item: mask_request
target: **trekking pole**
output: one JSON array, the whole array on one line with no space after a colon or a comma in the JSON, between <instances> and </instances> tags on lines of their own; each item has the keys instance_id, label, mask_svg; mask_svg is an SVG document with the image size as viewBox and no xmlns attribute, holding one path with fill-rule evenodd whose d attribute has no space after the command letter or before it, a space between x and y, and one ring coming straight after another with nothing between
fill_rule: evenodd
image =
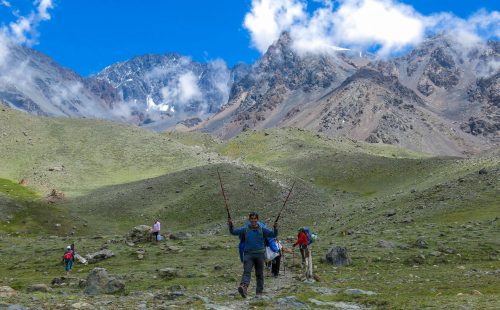
<instances>
[{"instance_id":1,"label":"trekking pole","mask_svg":"<svg viewBox=\"0 0 500 310\"><path fill-rule=\"evenodd\" d=\"M232 219L231 218L228 205L227 202L227 200L223 186L222 180L219 171L217 167L217 172L220 183L220 185L223 196L226 209L228 218L228 221Z\"/></svg>"},{"instance_id":2,"label":"trekking pole","mask_svg":"<svg viewBox=\"0 0 500 310\"><path fill-rule=\"evenodd\" d=\"M287 202L290 196L290 194L291 194L295 184L295 180L294 183L293 183L291 188L283 204L283 205L280 210L274 223L277 224L278 221L284 208L285 208Z\"/></svg>"}]
</instances>

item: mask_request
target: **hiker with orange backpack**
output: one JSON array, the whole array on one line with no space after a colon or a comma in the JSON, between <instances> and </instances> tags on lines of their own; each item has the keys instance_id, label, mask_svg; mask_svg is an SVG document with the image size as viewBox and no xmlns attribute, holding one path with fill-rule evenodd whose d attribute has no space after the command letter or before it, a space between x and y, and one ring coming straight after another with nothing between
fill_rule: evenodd
<instances>
[{"instance_id":1,"label":"hiker with orange backpack","mask_svg":"<svg viewBox=\"0 0 500 310\"><path fill-rule=\"evenodd\" d=\"M252 211L249 215L250 226L249 224L235 230L231 218L228 219L229 232L233 235L244 237L244 243L243 264L244 269L240 284L238 291L243 298L247 298L247 291L251 278L252 269L255 267L255 274L257 282L256 291L256 296L260 296L263 294L264 284L264 274L265 252L266 250L264 240L269 237L273 238L277 236L277 223L274 224L272 231L265 227L262 227L258 222L258 214Z\"/></svg>"},{"instance_id":2,"label":"hiker with orange backpack","mask_svg":"<svg viewBox=\"0 0 500 310\"><path fill-rule=\"evenodd\" d=\"M71 272L74 260L74 251L73 251L71 246L67 246L66 250L62 258L63 263L64 262L67 275Z\"/></svg>"}]
</instances>

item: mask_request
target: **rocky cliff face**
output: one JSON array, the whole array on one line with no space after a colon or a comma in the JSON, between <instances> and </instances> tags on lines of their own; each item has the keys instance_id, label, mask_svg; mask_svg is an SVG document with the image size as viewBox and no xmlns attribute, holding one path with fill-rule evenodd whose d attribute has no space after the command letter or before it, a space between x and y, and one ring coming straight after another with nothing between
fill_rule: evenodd
<instances>
[{"instance_id":1,"label":"rocky cliff face","mask_svg":"<svg viewBox=\"0 0 500 310\"><path fill-rule=\"evenodd\" d=\"M199 128L226 138L230 137L243 130L280 126L292 126L312 129L333 136L342 135L374 143L384 143L400 145L411 149L439 154L457 155L474 153L497 144L500 126L498 109L499 95L498 65L500 61L497 42L467 47L444 34L428 39L405 56L387 60L376 60L341 51L334 55L298 55L291 47L290 37L285 33L252 69L251 73L233 86L228 104L217 114L201 124Z\"/></svg>"},{"instance_id":2,"label":"rocky cliff face","mask_svg":"<svg viewBox=\"0 0 500 310\"><path fill-rule=\"evenodd\" d=\"M35 114L53 116L75 116L80 117L115 118L109 112L109 106L86 88L85 80L74 72L59 65L47 56L29 48L10 44L6 49L7 53L0 62L0 99L6 105Z\"/></svg>"},{"instance_id":3,"label":"rocky cliff face","mask_svg":"<svg viewBox=\"0 0 500 310\"><path fill-rule=\"evenodd\" d=\"M205 124L209 130L215 132L224 137L229 137L242 130L277 126L291 109L301 104L316 100L339 85L360 67L368 63L368 58L346 53L300 56L292 47L292 38L285 32L278 41L274 43L257 63L253 65L248 74L233 84L228 102L221 110L214 120Z\"/></svg>"},{"instance_id":4,"label":"rocky cliff face","mask_svg":"<svg viewBox=\"0 0 500 310\"><path fill-rule=\"evenodd\" d=\"M115 64L106 68L95 76L90 78L88 84L92 86L93 92L104 100L111 102L121 109L137 117L134 121L140 123L166 122L174 124L184 118L197 117L203 117L218 110L221 105L227 102L234 76L224 63L219 61L204 63L197 63L187 57L176 54L167 54L163 55L148 55L137 57L127 61Z\"/></svg>"},{"instance_id":5,"label":"rocky cliff face","mask_svg":"<svg viewBox=\"0 0 500 310\"><path fill-rule=\"evenodd\" d=\"M340 135L370 142L400 145L414 150L449 155L460 155L474 153L500 144L500 72L500 43L495 41L467 46L444 33L428 39L404 56L390 59L378 60L368 54L350 51L339 51L327 54L300 54L295 51L291 37L285 32L253 66L238 65L229 70L223 62L199 63L179 54L145 55L109 66L95 76L83 78L74 72L60 66L47 56L25 47L8 46L9 54L0 60L0 98L4 104L32 113L51 116L94 117L123 121L160 130L182 126L191 130L202 130L228 139L244 130L290 126L306 128L334 136Z\"/></svg>"}]
</instances>

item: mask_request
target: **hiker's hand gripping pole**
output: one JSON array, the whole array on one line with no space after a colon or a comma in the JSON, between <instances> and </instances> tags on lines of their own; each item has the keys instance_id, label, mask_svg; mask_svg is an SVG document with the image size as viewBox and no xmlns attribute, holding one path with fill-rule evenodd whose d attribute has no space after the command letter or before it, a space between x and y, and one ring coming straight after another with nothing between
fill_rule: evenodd
<instances>
[{"instance_id":1,"label":"hiker's hand gripping pole","mask_svg":"<svg viewBox=\"0 0 500 310\"><path fill-rule=\"evenodd\" d=\"M227 202L227 200L223 186L222 180L219 171L217 167L217 172L220 183L220 185L223 196L226 209L228 218L228 222L231 222L231 218L228 205Z\"/></svg>"},{"instance_id":2,"label":"hiker's hand gripping pole","mask_svg":"<svg viewBox=\"0 0 500 310\"><path fill-rule=\"evenodd\" d=\"M291 188L285 200L281 209L280 210L274 223L274 226L276 226L279 219L281 215L282 211L283 211L290 196L290 194L291 194L295 184L295 180L294 183L293 183Z\"/></svg>"}]
</instances>

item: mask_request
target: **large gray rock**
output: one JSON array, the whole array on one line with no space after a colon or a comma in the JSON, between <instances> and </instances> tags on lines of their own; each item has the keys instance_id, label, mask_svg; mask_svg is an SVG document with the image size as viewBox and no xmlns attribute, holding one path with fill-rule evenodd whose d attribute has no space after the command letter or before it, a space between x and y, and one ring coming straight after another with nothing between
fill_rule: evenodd
<instances>
[{"instance_id":1,"label":"large gray rock","mask_svg":"<svg viewBox=\"0 0 500 310\"><path fill-rule=\"evenodd\" d=\"M114 254L111 250L107 249L105 249L94 253L90 253L85 256L85 257L90 264L99 262L100 261L110 258L114 256Z\"/></svg>"},{"instance_id":2,"label":"large gray rock","mask_svg":"<svg viewBox=\"0 0 500 310\"><path fill-rule=\"evenodd\" d=\"M125 286L124 282L108 275L107 270L103 268L95 268L90 271L85 284L85 288L84 292L89 295L106 294L111 294L121 292L124 290Z\"/></svg>"},{"instance_id":3,"label":"large gray rock","mask_svg":"<svg viewBox=\"0 0 500 310\"><path fill-rule=\"evenodd\" d=\"M5 298L5 297L9 297L17 295L17 291L12 288L8 286L0 286L0 297Z\"/></svg>"},{"instance_id":4,"label":"large gray rock","mask_svg":"<svg viewBox=\"0 0 500 310\"><path fill-rule=\"evenodd\" d=\"M351 264L352 260L347 251L347 248L338 246L334 246L336 247L332 247L327 253L326 256L326 261L331 264L333 264L337 266L346 266Z\"/></svg>"},{"instance_id":5,"label":"large gray rock","mask_svg":"<svg viewBox=\"0 0 500 310\"><path fill-rule=\"evenodd\" d=\"M145 225L141 225L134 227L129 233L126 238L127 242L136 243L142 243L151 241L151 234L152 230L151 226Z\"/></svg>"}]
</instances>

